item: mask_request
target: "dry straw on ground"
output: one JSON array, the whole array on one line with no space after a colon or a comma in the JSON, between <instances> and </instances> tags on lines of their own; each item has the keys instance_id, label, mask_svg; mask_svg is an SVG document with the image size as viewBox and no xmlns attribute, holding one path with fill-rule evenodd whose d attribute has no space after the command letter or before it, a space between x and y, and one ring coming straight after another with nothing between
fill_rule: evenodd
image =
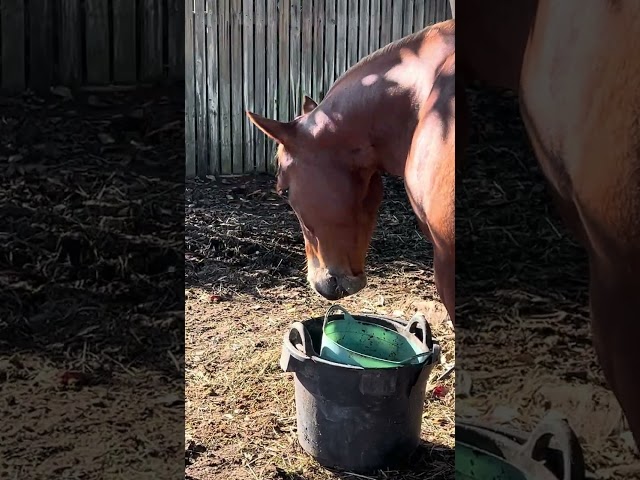
<instances>
[{"instance_id":1,"label":"dry straw on ground","mask_svg":"<svg viewBox=\"0 0 640 480\"><path fill-rule=\"evenodd\" d=\"M59 88L46 100L30 94L1 99L0 158L2 169L0 245L0 418L0 478L123 478L152 479L180 474L183 382L181 373L183 340L182 289L182 196L181 173L184 162L183 95L180 90L86 93Z\"/></svg>"}]
</instances>

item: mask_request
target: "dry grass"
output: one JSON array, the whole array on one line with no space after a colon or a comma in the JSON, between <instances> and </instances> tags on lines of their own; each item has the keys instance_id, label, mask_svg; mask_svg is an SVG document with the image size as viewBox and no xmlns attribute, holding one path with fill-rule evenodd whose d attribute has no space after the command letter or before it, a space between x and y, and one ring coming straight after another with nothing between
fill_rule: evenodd
<instances>
[{"instance_id":1,"label":"dry grass","mask_svg":"<svg viewBox=\"0 0 640 480\"><path fill-rule=\"evenodd\" d=\"M316 480L363 477L323 468L303 452L297 441L292 376L282 372L278 364L284 331L294 321L323 314L330 304L309 290L304 279L304 254L302 236L296 218L274 193L272 178L257 177L191 184L187 190L186 393L187 436L189 463L186 474L192 479L297 479ZM364 292L339 302L352 312L366 311L409 318L418 309L429 315L435 336L441 341L446 362L454 362L454 337L433 287L430 248L420 235L400 181L387 179L386 198L370 255L369 286ZM450 391L444 398L433 398L431 391L435 377L445 369L440 364L434 370L426 401L422 432L423 444L412 460L411 468L401 472L384 472L363 478L436 479L453 479L454 412L453 376L443 382Z\"/></svg>"},{"instance_id":2,"label":"dry grass","mask_svg":"<svg viewBox=\"0 0 640 480\"><path fill-rule=\"evenodd\" d=\"M532 429L549 408L566 414L581 441L588 469L599 479L631 479L640 477L640 461L632 446L617 403L606 385L591 342L587 292L587 267L585 254L570 238L551 205L545 181L529 148L518 113L517 101L511 94L471 88L469 96L475 129L461 186L457 190L457 287L458 291L457 368L465 371L465 382L459 370L458 384L472 384L470 397L460 388L457 401L457 415L487 419L493 423Z\"/></svg>"},{"instance_id":3,"label":"dry grass","mask_svg":"<svg viewBox=\"0 0 640 480\"><path fill-rule=\"evenodd\" d=\"M62 478L124 478L153 479L181 473L183 403L182 351L183 347L182 282L182 167L184 163L183 94L178 90L152 90L43 98L29 94L0 100L2 111L0 156L1 168L0 209L3 217L0 232L0 413L0 477L37 479Z\"/></svg>"}]
</instances>

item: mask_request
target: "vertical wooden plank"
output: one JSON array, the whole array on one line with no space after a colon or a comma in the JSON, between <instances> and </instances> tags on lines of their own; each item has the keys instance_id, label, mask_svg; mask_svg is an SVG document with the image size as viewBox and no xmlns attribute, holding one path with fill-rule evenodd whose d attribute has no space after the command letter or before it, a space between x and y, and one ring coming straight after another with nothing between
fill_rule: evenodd
<instances>
[{"instance_id":1,"label":"vertical wooden plank","mask_svg":"<svg viewBox=\"0 0 640 480\"><path fill-rule=\"evenodd\" d=\"M63 85L72 86L77 86L82 81L81 40L81 29L80 4L79 0L60 0L59 21L57 27L59 30L59 40L60 80Z\"/></svg>"},{"instance_id":2,"label":"vertical wooden plank","mask_svg":"<svg viewBox=\"0 0 640 480\"><path fill-rule=\"evenodd\" d=\"M25 53L24 4L23 0L2 0L0 3L1 46L2 45L0 62L2 63L2 88L9 92L14 93L24 90L26 86L25 69Z\"/></svg>"},{"instance_id":3,"label":"vertical wooden plank","mask_svg":"<svg viewBox=\"0 0 640 480\"><path fill-rule=\"evenodd\" d=\"M369 40L368 49L369 53L371 53L378 49L380 43L381 7L380 0L370 0L370 11L371 13L369 29Z\"/></svg>"},{"instance_id":4,"label":"vertical wooden plank","mask_svg":"<svg viewBox=\"0 0 640 480\"><path fill-rule=\"evenodd\" d=\"M113 18L113 47L114 67L113 77L115 82L126 83L134 83L137 79L137 52L136 29L136 2L129 0L112 0ZM187 12L179 18L190 18L193 22L193 18ZM192 0L184 0L186 5L192 5ZM187 40L182 38L181 45L184 45ZM187 6L187 11L192 9Z\"/></svg>"},{"instance_id":5,"label":"vertical wooden plank","mask_svg":"<svg viewBox=\"0 0 640 480\"><path fill-rule=\"evenodd\" d=\"M218 48L218 2L213 0L207 0L206 7L206 37L207 59L206 77L207 79L207 106L208 128L209 139L208 144L208 170L214 174L220 173L220 150L219 131L220 127L219 118L219 107L220 103L218 94L219 90L218 75L219 71Z\"/></svg>"},{"instance_id":6,"label":"vertical wooden plank","mask_svg":"<svg viewBox=\"0 0 640 480\"><path fill-rule=\"evenodd\" d=\"M451 19L455 18L455 0L449 0L449 6L448 11Z\"/></svg>"},{"instance_id":7,"label":"vertical wooden plank","mask_svg":"<svg viewBox=\"0 0 640 480\"><path fill-rule=\"evenodd\" d=\"M290 94L290 104L289 119L293 119L295 116L300 115L301 109L301 0L291 0L290 17L290 87L289 96Z\"/></svg>"},{"instance_id":8,"label":"vertical wooden plank","mask_svg":"<svg viewBox=\"0 0 640 480\"><path fill-rule=\"evenodd\" d=\"M279 27L278 22L278 18L277 3L272 0L265 0L267 7L267 39L266 43L267 63L266 67L267 71L266 76L266 116L274 120L278 115L278 47L279 43L278 36ZM266 148L266 167L269 172L275 172L275 163L272 159L274 158L276 146L274 142L265 138Z\"/></svg>"},{"instance_id":9,"label":"vertical wooden plank","mask_svg":"<svg viewBox=\"0 0 640 480\"><path fill-rule=\"evenodd\" d=\"M173 80L178 80L184 77L184 23L182 20L184 16L185 0L167 0L168 23L167 27L168 47L167 58L168 56L168 77ZM209 8L215 8L216 2L209 2Z\"/></svg>"},{"instance_id":10,"label":"vertical wooden plank","mask_svg":"<svg viewBox=\"0 0 640 480\"><path fill-rule=\"evenodd\" d=\"M186 174L187 178L195 177L196 172L196 153L195 110L195 92L194 37L193 0L186 0L185 13L185 124Z\"/></svg>"},{"instance_id":11,"label":"vertical wooden plank","mask_svg":"<svg viewBox=\"0 0 640 480\"><path fill-rule=\"evenodd\" d=\"M290 37L289 33L290 5L290 0L280 0L279 5L279 38L278 42L279 48L279 63L278 92L278 114L277 119L281 121L289 121L289 103L290 93L289 89L290 81L290 77L289 72L290 68L289 59L289 43Z\"/></svg>"},{"instance_id":12,"label":"vertical wooden plank","mask_svg":"<svg viewBox=\"0 0 640 480\"><path fill-rule=\"evenodd\" d=\"M361 59L369 53L369 37L370 19L373 14L369 0L360 0L359 23L358 57L358 59Z\"/></svg>"},{"instance_id":13,"label":"vertical wooden plank","mask_svg":"<svg viewBox=\"0 0 640 480\"><path fill-rule=\"evenodd\" d=\"M141 56L141 77L143 81L151 81L159 79L162 75L163 71L163 47L162 43L163 31L163 22L162 15L161 0L142 0L142 22L141 39L142 43Z\"/></svg>"},{"instance_id":14,"label":"vertical wooden plank","mask_svg":"<svg viewBox=\"0 0 640 480\"><path fill-rule=\"evenodd\" d=\"M413 20L414 18L413 27L413 32L417 32L423 29L425 25L424 24L424 18L425 2L419 0L414 3L414 11Z\"/></svg>"},{"instance_id":15,"label":"vertical wooden plank","mask_svg":"<svg viewBox=\"0 0 640 480\"><path fill-rule=\"evenodd\" d=\"M404 0L403 37L414 33L413 26L414 1L414 0ZM418 0L419 3L422 0Z\"/></svg>"},{"instance_id":16,"label":"vertical wooden plank","mask_svg":"<svg viewBox=\"0 0 640 480\"><path fill-rule=\"evenodd\" d=\"M85 0L86 42L86 51L87 83L96 85L109 83L110 79L109 64L109 54L110 56L109 43L108 4L102 0Z\"/></svg>"},{"instance_id":17,"label":"vertical wooden plank","mask_svg":"<svg viewBox=\"0 0 640 480\"><path fill-rule=\"evenodd\" d=\"M243 133L244 155L244 168L243 173L249 173L254 171L255 165L255 153L254 136L255 128L245 114L245 110L254 111L254 97L255 93L254 78L254 14L253 9L255 0L243 0L242 24L243 46L242 50L243 60L243 104L242 108L243 112L244 129Z\"/></svg>"},{"instance_id":18,"label":"vertical wooden plank","mask_svg":"<svg viewBox=\"0 0 640 480\"><path fill-rule=\"evenodd\" d=\"M197 153L196 162L196 174L202 178L210 173L208 169L207 139L207 97L206 68L205 17L205 0L195 0L194 32L195 42L195 85L196 107L196 149Z\"/></svg>"},{"instance_id":19,"label":"vertical wooden plank","mask_svg":"<svg viewBox=\"0 0 640 480\"><path fill-rule=\"evenodd\" d=\"M348 21L347 34L347 69L354 65L358 60L359 14L359 0L349 0L347 12Z\"/></svg>"},{"instance_id":20,"label":"vertical wooden plank","mask_svg":"<svg viewBox=\"0 0 640 480\"><path fill-rule=\"evenodd\" d=\"M51 85L53 80L53 46L52 23L52 9L51 0L31 0L29 13L30 21L30 47L29 58L30 62L29 83L36 91L47 91Z\"/></svg>"},{"instance_id":21,"label":"vertical wooden plank","mask_svg":"<svg viewBox=\"0 0 640 480\"><path fill-rule=\"evenodd\" d=\"M433 25L436 14L435 15L436 7L435 9L437 0L429 0L427 3L427 7L425 10L426 19L425 22L425 26Z\"/></svg>"},{"instance_id":22,"label":"vertical wooden plank","mask_svg":"<svg viewBox=\"0 0 640 480\"><path fill-rule=\"evenodd\" d=\"M243 63L242 46L242 0L231 0L231 107L232 153L233 173L240 174L244 172L243 142L243 127L244 123L243 98L243 74L242 69Z\"/></svg>"},{"instance_id":23,"label":"vertical wooden plank","mask_svg":"<svg viewBox=\"0 0 640 480\"><path fill-rule=\"evenodd\" d=\"M323 62L324 60L324 89L325 95L329 91L331 86L334 82L336 76L335 72L336 37L336 4L335 0L326 0L325 5L325 45Z\"/></svg>"},{"instance_id":24,"label":"vertical wooden plank","mask_svg":"<svg viewBox=\"0 0 640 480\"><path fill-rule=\"evenodd\" d=\"M301 34L302 38L301 61L301 93L299 101L300 106L296 115L301 115L303 95L308 95L313 97L312 85L313 75L313 33L314 28L313 5L313 0L304 0L302 4L302 30ZM316 0L317 4L320 0Z\"/></svg>"},{"instance_id":25,"label":"vertical wooden plank","mask_svg":"<svg viewBox=\"0 0 640 480\"><path fill-rule=\"evenodd\" d=\"M443 6L443 21L446 20L453 18L453 16L451 8L451 4L449 0L443 0L444 5Z\"/></svg>"},{"instance_id":26,"label":"vertical wooden plank","mask_svg":"<svg viewBox=\"0 0 640 480\"><path fill-rule=\"evenodd\" d=\"M392 39L393 10L393 0L381 0L382 5L380 42L379 47L383 47L390 43Z\"/></svg>"},{"instance_id":27,"label":"vertical wooden plank","mask_svg":"<svg viewBox=\"0 0 640 480\"><path fill-rule=\"evenodd\" d=\"M403 15L403 0L393 0L392 23L392 32L391 37L392 41L397 40L402 37L403 29L402 31Z\"/></svg>"},{"instance_id":28,"label":"vertical wooden plank","mask_svg":"<svg viewBox=\"0 0 640 480\"><path fill-rule=\"evenodd\" d=\"M325 4L324 0L315 0L313 7L314 28L313 47L313 80L312 97L317 102L321 102L326 90L324 88L324 73L323 69L324 55L324 44L325 16L324 8Z\"/></svg>"},{"instance_id":29,"label":"vertical wooden plank","mask_svg":"<svg viewBox=\"0 0 640 480\"><path fill-rule=\"evenodd\" d=\"M266 30L267 24L267 13L265 0L255 0L255 29L254 42L255 60L254 83L254 102L252 110L262 115L265 115L266 109L266 90L265 92L267 74L266 67L266 55L263 53L267 44ZM257 131L253 125L249 125L249 129L254 132L255 154L255 168L257 172L263 173L267 171L266 150L266 142L265 135Z\"/></svg>"},{"instance_id":30,"label":"vertical wooden plank","mask_svg":"<svg viewBox=\"0 0 640 480\"><path fill-rule=\"evenodd\" d=\"M336 15L337 19L336 38L336 56L335 60L336 66L335 77L337 78L345 72L347 64L347 25L348 19L347 4L347 0L337 0L337 8Z\"/></svg>"},{"instance_id":31,"label":"vertical wooden plank","mask_svg":"<svg viewBox=\"0 0 640 480\"><path fill-rule=\"evenodd\" d=\"M230 46L231 33L230 0L219 0L218 11L218 45L220 101L219 109L220 133L220 159L221 167L220 171L223 175L233 173L232 160L231 113L231 45Z\"/></svg>"}]
</instances>

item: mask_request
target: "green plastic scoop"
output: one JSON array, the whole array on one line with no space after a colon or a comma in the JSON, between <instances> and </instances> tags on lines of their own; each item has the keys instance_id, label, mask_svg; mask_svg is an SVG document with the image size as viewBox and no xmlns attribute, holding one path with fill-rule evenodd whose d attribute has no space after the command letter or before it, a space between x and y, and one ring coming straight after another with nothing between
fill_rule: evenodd
<instances>
[{"instance_id":1,"label":"green plastic scoop","mask_svg":"<svg viewBox=\"0 0 640 480\"><path fill-rule=\"evenodd\" d=\"M420 315L411 320L408 325L399 331L394 330L375 324L354 319L344 308L338 305L334 305L326 311L323 325L320 358L334 362L362 367L367 369L378 368L396 368L406 365L424 363L430 355L437 361L437 348L429 349L426 343L427 339L431 342L431 332L425 319ZM421 342L409 331L416 323L422 328L425 341ZM339 309L343 315L343 319L328 321L329 315Z\"/></svg>"},{"instance_id":2,"label":"green plastic scoop","mask_svg":"<svg viewBox=\"0 0 640 480\"><path fill-rule=\"evenodd\" d=\"M455 478L462 480L528 480L530 479L517 468L503 459L489 453L479 451L467 445L461 444L456 444Z\"/></svg>"}]
</instances>

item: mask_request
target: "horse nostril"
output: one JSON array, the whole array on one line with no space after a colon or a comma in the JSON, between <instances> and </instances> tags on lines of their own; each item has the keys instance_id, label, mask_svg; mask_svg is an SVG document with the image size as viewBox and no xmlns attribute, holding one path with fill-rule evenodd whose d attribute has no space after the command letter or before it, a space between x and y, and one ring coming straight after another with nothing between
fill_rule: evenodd
<instances>
[{"instance_id":1,"label":"horse nostril","mask_svg":"<svg viewBox=\"0 0 640 480\"><path fill-rule=\"evenodd\" d=\"M338 283L336 277L333 276L329 276L327 283L329 288L334 291L337 289Z\"/></svg>"}]
</instances>

